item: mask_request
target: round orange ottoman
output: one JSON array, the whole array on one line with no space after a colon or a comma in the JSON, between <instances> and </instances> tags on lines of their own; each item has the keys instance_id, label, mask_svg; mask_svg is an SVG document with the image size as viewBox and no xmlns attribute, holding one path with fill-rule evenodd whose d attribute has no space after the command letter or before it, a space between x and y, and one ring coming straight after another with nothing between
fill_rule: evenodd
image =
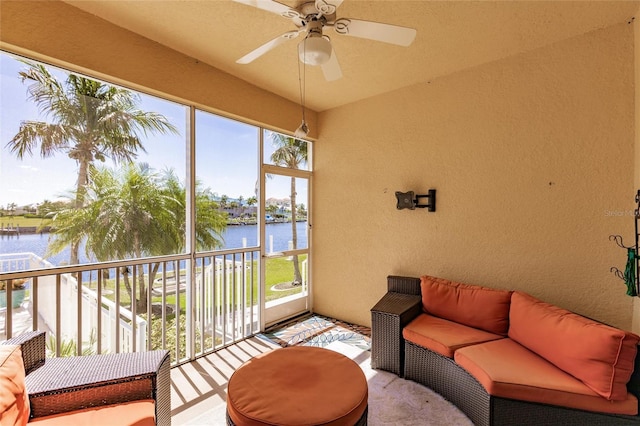
<instances>
[{"instance_id":1,"label":"round orange ottoman","mask_svg":"<svg viewBox=\"0 0 640 426\"><path fill-rule=\"evenodd\" d=\"M255 357L238 368L229 380L227 391L227 421L229 425L332 425L367 425L368 393L367 382L363 372L355 362L343 355L331 350L317 347L296 346L275 350Z\"/></svg>"}]
</instances>

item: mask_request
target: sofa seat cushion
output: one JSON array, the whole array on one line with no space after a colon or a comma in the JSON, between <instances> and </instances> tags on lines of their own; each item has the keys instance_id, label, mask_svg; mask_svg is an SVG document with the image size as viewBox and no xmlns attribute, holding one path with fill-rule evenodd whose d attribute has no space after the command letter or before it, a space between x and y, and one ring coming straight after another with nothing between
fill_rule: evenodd
<instances>
[{"instance_id":1,"label":"sofa seat cushion","mask_svg":"<svg viewBox=\"0 0 640 426\"><path fill-rule=\"evenodd\" d=\"M155 404L153 399L128 402L116 405L110 405L88 408L54 415L35 418L31 420L30 424L34 423L44 426L67 426L71 425L78 426L89 426L108 425L116 423L123 426L151 426L155 425Z\"/></svg>"},{"instance_id":2,"label":"sofa seat cushion","mask_svg":"<svg viewBox=\"0 0 640 426\"><path fill-rule=\"evenodd\" d=\"M0 425L4 426L15 425L24 426L28 421L30 410L28 396L25 385L25 373L21 350L19 345L0 345Z\"/></svg>"},{"instance_id":3,"label":"sofa seat cushion","mask_svg":"<svg viewBox=\"0 0 640 426\"><path fill-rule=\"evenodd\" d=\"M511 291L501 290L460 283L425 275L421 277L421 289L423 310L432 315L496 334L506 335L509 327L509 315Z\"/></svg>"},{"instance_id":4,"label":"sofa seat cushion","mask_svg":"<svg viewBox=\"0 0 640 426\"><path fill-rule=\"evenodd\" d=\"M470 345L504 338L503 336L491 333L427 314L425 313L419 315L403 328L403 337L407 340L438 353L449 358L453 358L454 352L458 349Z\"/></svg>"},{"instance_id":5,"label":"sofa seat cushion","mask_svg":"<svg viewBox=\"0 0 640 426\"><path fill-rule=\"evenodd\" d=\"M507 338L462 348L454 353L454 361L476 378L490 395L499 397L560 406L589 411L615 414L638 415L638 399L629 392L624 400L610 401L600 396L582 382L511 339Z\"/></svg>"},{"instance_id":6,"label":"sofa seat cushion","mask_svg":"<svg viewBox=\"0 0 640 426\"><path fill-rule=\"evenodd\" d=\"M514 292L511 304L509 337L580 380L598 394L609 400L627 400L627 385L633 371L639 337L634 334L594 321L553 305L541 301L525 293Z\"/></svg>"}]
</instances>

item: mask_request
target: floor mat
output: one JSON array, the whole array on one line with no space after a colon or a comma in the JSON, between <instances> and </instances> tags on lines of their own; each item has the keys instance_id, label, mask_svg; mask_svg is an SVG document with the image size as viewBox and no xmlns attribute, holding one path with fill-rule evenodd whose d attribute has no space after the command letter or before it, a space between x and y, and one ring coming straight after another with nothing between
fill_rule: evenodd
<instances>
[{"instance_id":1,"label":"floor mat","mask_svg":"<svg viewBox=\"0 0 640 426\"><path fill-rule=\"evenodd\" d=\"M302 317L298 317L287 323L279 325L260 334L259 337L269 340L283 347L299 345L324 347L334 342L339 341L356 347L366 351L370 350L371 335L371 331L369 327L351 324L346 322L314 314L310 314Z\"/></svg>"}]
</instances>

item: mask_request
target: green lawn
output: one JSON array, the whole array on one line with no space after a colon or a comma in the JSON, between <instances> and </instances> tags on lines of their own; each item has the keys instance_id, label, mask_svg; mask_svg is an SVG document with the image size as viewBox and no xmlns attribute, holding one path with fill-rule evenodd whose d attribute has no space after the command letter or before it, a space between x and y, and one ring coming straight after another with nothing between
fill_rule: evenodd
<instances>
[{"instance_id":1,"label":"green lawn","mask_svg":"<svg viewBox=\"0 0 640 426\"><path fill-rule=\"evenodd\" d=\"M266 288L266 300L268 301L300 292L302 290L298 287L290 290L282 291L273 290L272 287L277 284L292 281L293 277L293 266L292 261L286 258L267 259ZM253 262L253 269L254 282L253 295L253 301L249 300L250 295L247 291L247 305L253 304L257 304L258 292L258 279L259 275L257 266L257 262ZM125 287L124 280L120 279L120 302L122 306L130 306L131 301L130 296ZM104 296L115 301L115 279L106 279L104 283L104 289L111 290L112 294L105 294ZM186 296L184 292L180 294L180 310L184 312L186 305ZM165 299L168 305L175 306L176 300L176 295L167 295ZM154 296L151 303L162 303L162 297L160 296ZM307 257L307 255L300 255L299 259L300 265ZM97 283L93 282L89 284L89 288L95 288ZM172 276L172 272L168 272L166 276Z\"/></svg>"},{"instance_id":2,"label":"green lawn","mask_svg":"<svg viewBox=\"0 0 640 426\"><path fill-rule=\"evenodd\" d=\"M6 215L4 216L0 216L0 227L6 227L10 226L15 227L35 227L44 226L48 225L51 221L51 219L34 218L30 217L18 216L10 216Z\"/></svg>"}]
</instances>

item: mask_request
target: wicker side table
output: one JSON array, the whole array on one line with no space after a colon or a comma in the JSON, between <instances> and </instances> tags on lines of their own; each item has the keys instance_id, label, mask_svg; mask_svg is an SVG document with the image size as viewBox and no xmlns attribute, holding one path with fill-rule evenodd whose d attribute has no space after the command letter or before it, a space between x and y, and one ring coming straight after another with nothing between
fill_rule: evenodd
<instances>
[{"instance_id":1,"label":"wicker side table","mask_svg":"<svg viewBox=\"0 0 640 426\"><path fill-rule=\"evenodd\" d=\"M371 310L372 320L371 353L371 367L375 369L383 369L394 373L402 377L404 373L404 343L402 335L402 328L422 311L421 296L394 292L387 292Z\"/></svg>"}]
</instances>

